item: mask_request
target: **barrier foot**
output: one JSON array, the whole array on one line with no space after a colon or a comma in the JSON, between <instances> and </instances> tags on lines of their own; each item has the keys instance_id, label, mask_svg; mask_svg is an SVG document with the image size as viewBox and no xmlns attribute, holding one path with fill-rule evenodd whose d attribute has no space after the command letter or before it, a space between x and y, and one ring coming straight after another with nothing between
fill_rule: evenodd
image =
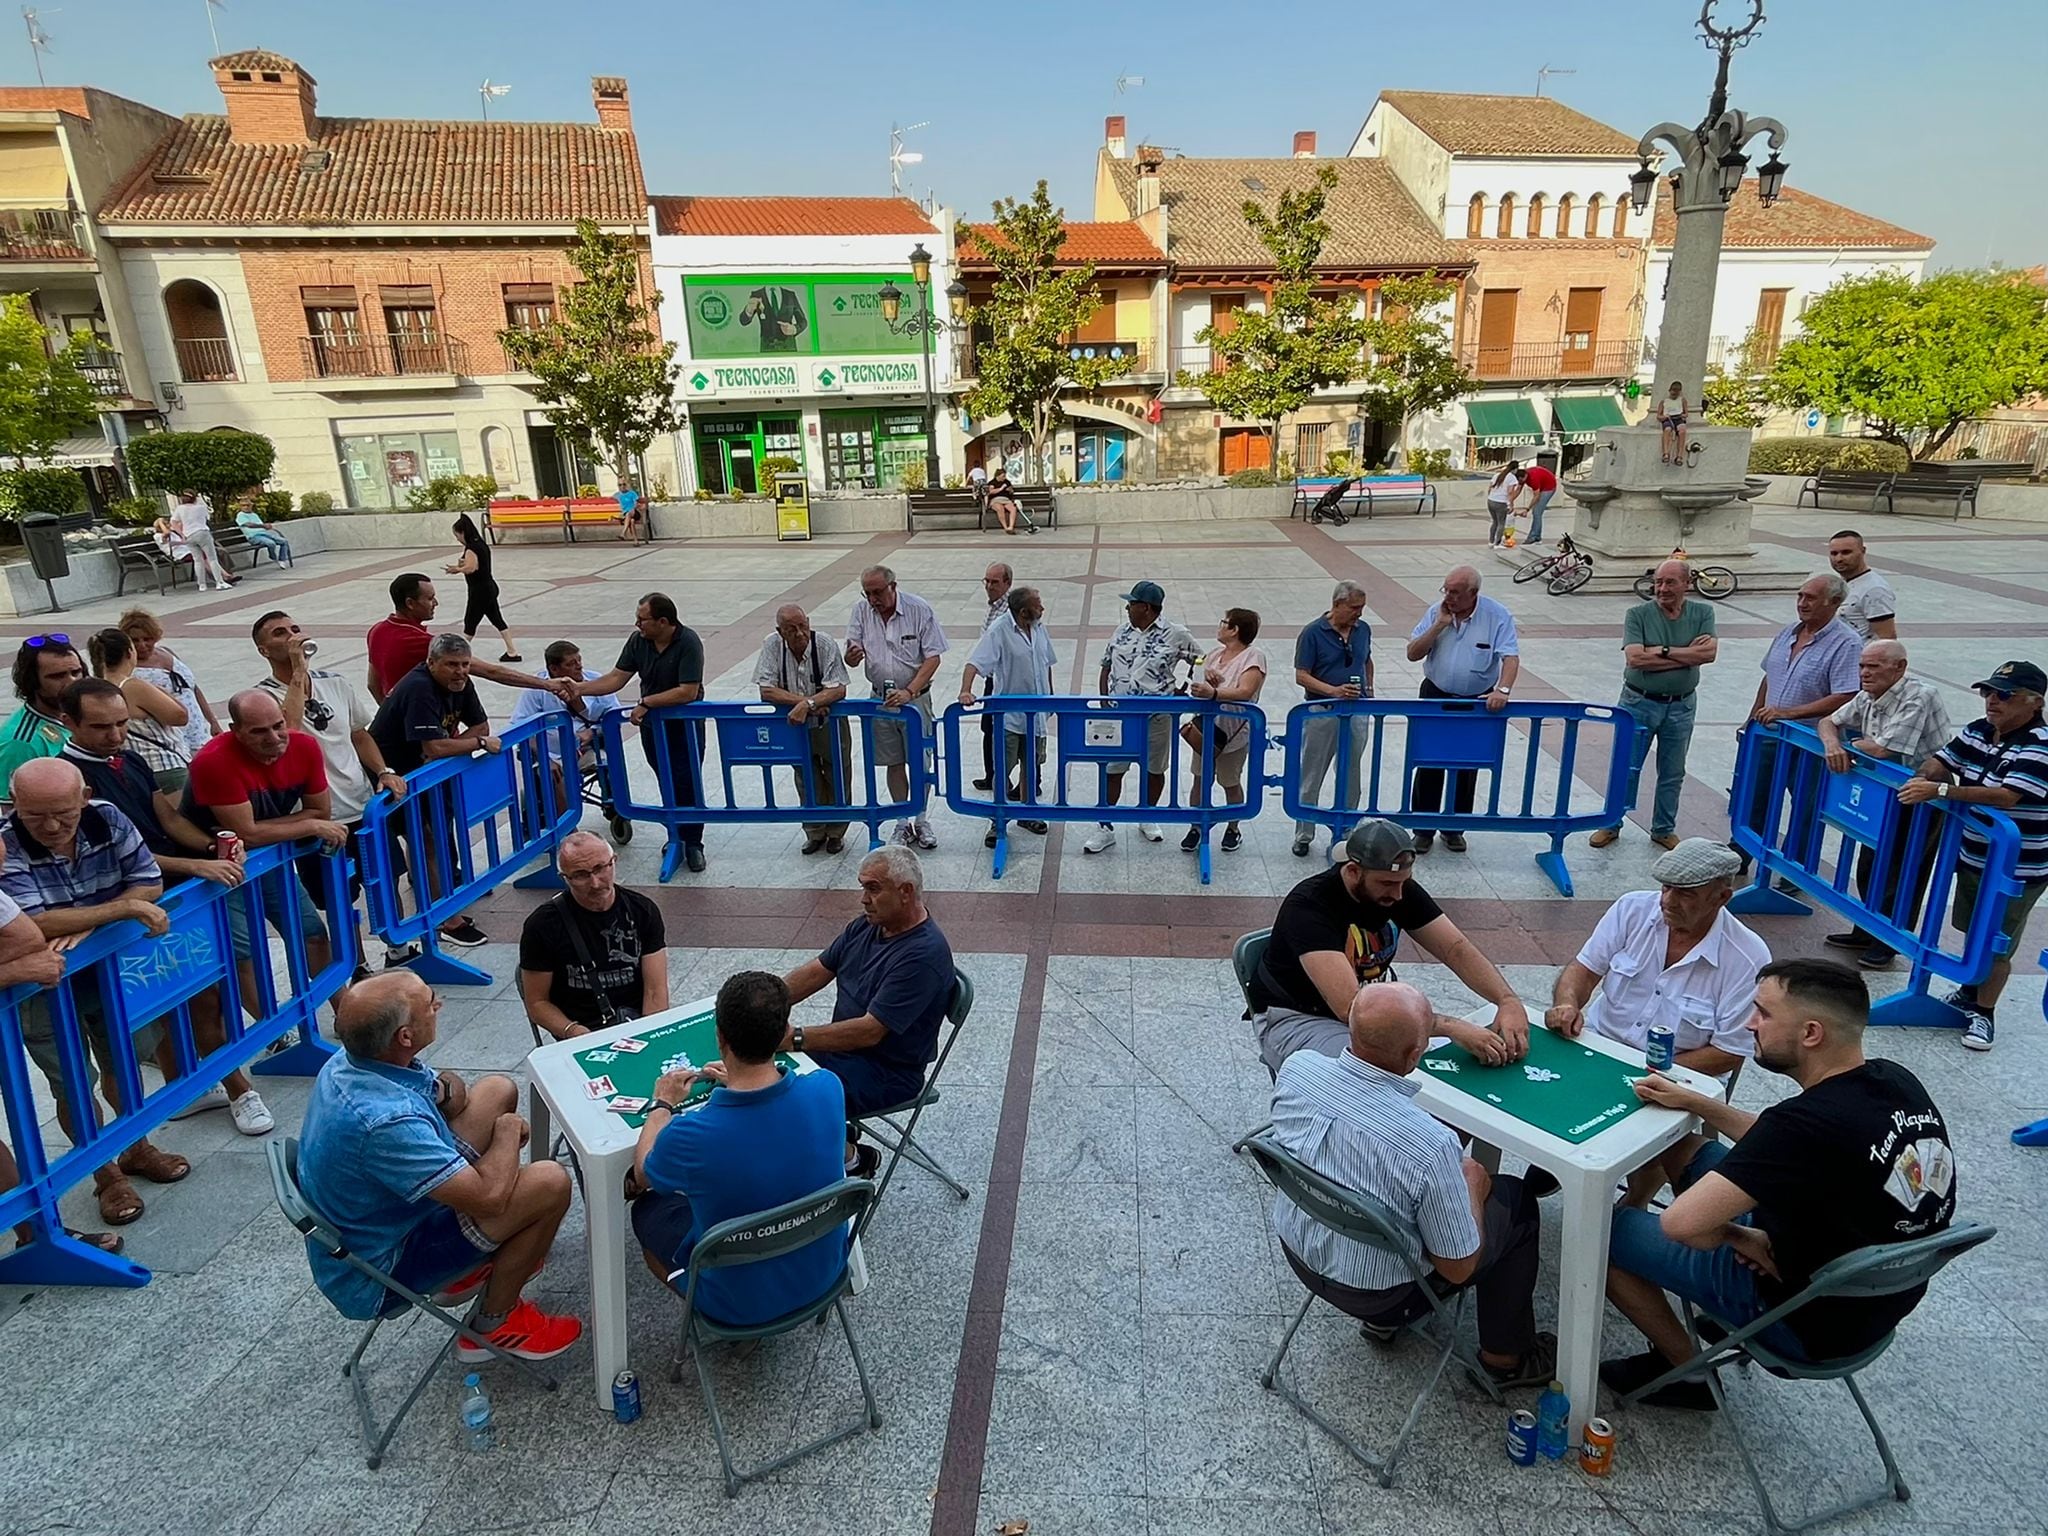
<instances>
[{"instance_id":1,"label":"barrier foot","mask_svg":"<svg viewBox=\"0 0 2048 1536\"><path fill-rule=\"evenodd\" d=\"M1006 871L1009 849L1009 837L1007 825L998 825L997 830L997 839L993 853L991 870L992 878L1000 880Z\"/></svg>"},{"instance_id":2,"label":"barrier foot","mask_svg":"<svg viewBox=\"0 0 2048 1536\"><path fill-rule=\"evenodd\" d=\"M1728 910L1739 915L1769 915L1802 916L1809 915L1813 909L1808 903L1776 889L1766 876L1736 894L1728 903Z\"/></svg>"},{"instance_id":3,"label":"barrier foot","mask_svg":"<svg viewBox=\"0 0 2048 1536\"><path fill-rule=\"evenodd\" d=\"M567 888L555 864L551 860L539 868L512 881L514 888L524 890L542 890L559 891Z\"/></svg>"},{"instance_id":4,"label":"barrier foot","mask_svg":"<svg viewBox=\"0 0 2048 1536\"><path fill-rule=\"evenodd\" d=\"M1213 829L1204 827L1202 836L1198 846L1198 866L1200 883L1205 886L1211 883L1213 856L1210 834Z\"/></svg>"},{"instance_id":5,"label":"barrier foot","mask_svg":"<svg viewBox=\"0 0 2048 1536\"><path fill-rule=\"evenodd\" d=\"M0 1257L0 1284L28 1286L88 1285L134 1288L146 1285L151 1277L149 1270L123 1256L111 1254L65 1235L60 1227L46 1228L39 1224L33 1241Z\"/></svg>"},{"instance_id":6,"label":"barrier foot","mask_svg":"<svg viewBox=\"0 0 2048 1536\"><path fill-rule=\"evenodd\" d=\"M483 969L455 959L442 952L429 941L419 954L407 963L407 967L431 985L485 986L495 984L496 979Z\"/></svg>"},{"instance_id":7,"label":"barrier foot","mask_svg":"<svg viewBox=\"0 0 2048 1536\"><path fill-rule=\"evenodd\" d=\"M683 845L680 838L671 839L664 847L658 879L662 883L668 883L673 877L683 858Z\"/></svg>"},{"instance_id":8,"label":"barrier foot","mask_svg":"<svg viewBox=\"0 0 2048 1536\"><path fill-rule=\"evenodd\" d=\"M2048 1147L2048 1117L2015 1129L2012 1134L2012 1140L2017 1145L2036 1148Z\"/></svg>"},{"instance_id":9,"label":"barrier foot","mask_svg":"<svg viewBox=\"0 0 2048 1536\"><path fill-rule=\"evenodd\" d=\"M1554 841L1551 849L1535 854L1535 862L1540 871L1545 874L1562 896L1569 897L1574 896L1574 885L1564 858L1563 841L1560 837Z\"/></svg>"},{"instance_id":10,"label":"barrier foot","mask_svg":"<svg viewBox=\"0 0 2048 1536\"><path fill-rule=\"evenodd\" d=\"M1881 1026L1947 1029L1963 1029L1966 1023L1963 1013L1955 1007L1922 991L1910 988L1871 1006L1869 1020L1871 1026Z\"/></svg>"},{"instance_id":11,"label":"barrier foot","mask_svg":"<svg viewBox=\"0 0 2048 1536\"><path fill-rule=\"evenodd\" d=\"M273 1054L259 1057L248 1069L257 1076L317 1076L327 1060L335 1054L337 1048L320 1037L316 1029L302 1030L288 1047Z\"/></svg>"}]
</instances>

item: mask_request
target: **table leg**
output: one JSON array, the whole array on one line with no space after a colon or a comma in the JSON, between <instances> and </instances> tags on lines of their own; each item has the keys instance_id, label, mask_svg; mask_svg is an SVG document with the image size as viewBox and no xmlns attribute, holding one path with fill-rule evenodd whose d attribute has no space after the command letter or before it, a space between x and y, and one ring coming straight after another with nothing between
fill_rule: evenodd
<instances>
[{"instance_id":1,"label":"table leg","mask_svg":"<svg viewBox=\"0 0 2048 1536\"><path fill-rule=\"evenodd\" d=\"M551 1112L537 1084L530 1083L528 1093L529 1111L528 1115L529 1127L528 1162L541 1161L553 1156Z\"/></svg>"},{"instance_id":2,"label":"table leg","mask_svg":"<svg viewBox=\"0 0 2048 1536\"><path fill-rule=\"evenodd\" d=\"M1580 1169L1561 1170L1563 1218L1558 1326L1559 1376L1571 1401L1570 1446L1577 1447L1583 1424L1595 1410L1605 1305L1605 1274L1608 1259L1614 1183L1611 1174Z\"/></svg>"},{"instance_id":3,"label":"table leg","mask_svg":"<svg viewBox=\"0 0 2048 1536\"><path fill-rule=\"evenodd\" d=\"M623 1191L625 1164L618 1157L594 1157L587 1159L585 1188L592 1300L591 1333L596 1395L602 1412L613 1411L612 1382L618 1372L628 1367L628 1345L625 1253L626 1206Z\"/></svg>"}]
</instances>

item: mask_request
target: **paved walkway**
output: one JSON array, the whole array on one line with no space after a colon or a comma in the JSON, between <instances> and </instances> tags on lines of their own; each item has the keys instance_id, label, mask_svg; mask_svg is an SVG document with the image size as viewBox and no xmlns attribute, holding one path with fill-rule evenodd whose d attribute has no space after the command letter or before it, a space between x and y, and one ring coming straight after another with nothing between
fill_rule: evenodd
<instances>
[{"instance_id":1,"label":"paved walkway","mask_svg":"<svg viewBox=\"0 0 2048 1536\"><path fill-rule=\"evenodd\" d=\"M1083 857L1073 830L1014 841L1011 871L992 881L978 823L936 815L941 848L926 860L933 910L978 983L978 1007L929 1122L933 1147L974 1185L967 1203L909 1170L894 1185L868 1244L874 1285L855 1305L888 1423L725 1504L696 1388L660 1371L677 1309L637 1265L629 1271L647 1417L623 1429L589 1408L583 1346L563 1358L561 1396L498 1383L499 1453L478 1459L460 1449L452 1381L426 1398L380 1473L364 1471L338 1367L351 1334L311 1289L299 1246L271 1207L258 1149L214 1114L167 1129L160 1142L195 1159L192 1179L154 1195L129 1249L158 1276L143 1292L0 1292L0 1415L11 1475L0 1531L571 1532L630 1529L972 1533L1027 1519L1034 1533L1612 1532L1761 1530L1723 1431L1689 1417L1641 1411L1624 1416L1617 1475L1597 1485L1570 1468L1514 1469L1502 1455L1503 1416L1465 1385L1441 1393L1393 1490L1382 1491L1254 1379L1298 1290L1271 1237L1263 1186L1227 1149L1264 1115L1267 1090L1229 973L1228 946L1305 873L1275 806L1204 889L1172 841ZM525 656L566 635L606 666L642 591L666 590L705 639L714 697L740 697L776 605L794 600L839 632L869 562L933 601L957 643L937 689L946 698L983 610L978 576L993 556L1042 589L1068 687L1084 686L1131 581L1153 578L1199 636L1226 605L1256 608L1277 661L1343 576L1367 587L1382 692L1412 695L1418 675L1399 649L1450 564L1472 558L1523 624L1522 697L1613 698L1622 598L1555 598L1491 575L1477 517L1311 528L1295 523L1064 530L1016 540L957 534L501 551L498 571ZM1920 1073L1956 1129L1965 1211L2004 1235L1944 1278L1869 1383L1916 1496L1845 1530L2043 1532L2048 1496L2036 1425L2048 1403L2048 1306L2040 1294L2042 1156L2011 1147L2010 1127L2048 1111L2037 930L2002 1013L1997 1052L1972 1058L1949 1035L1886 1033L1872 1043ZM801 859L795 828L713 832L708 873L656 888L652 828L621 853L622 878L654 893L669 917L676 997L703 996L736 967L794 965L854 916L853 857ZM2028 525L1892 519L1864 529L1896 588L1915 670L1941 683L1958 720L1974 716L1966 685L2009 656L2048 657L2040 587L2048 550ZM1650 848L1639 827L1604 854L1571 844L1578 898L1560 899L1531 863L1532 839L1475 836L1470 854L1431 853L1418 877L1536 1000L1614 896L1646 885ZM321 664L356 674L390 577L446 558L441 548L316 556L223 596L182 593L155 607L217 706L258 674L248 624L283 606L321 640ZM810 1436L853 1401L844 1356L809 1334L725 1359L720 1380L743 1459ZM1722 605L1722 659L1707 675L1681 830L1725 834L1725 787L1762 652L1793 606L1782 594ZM474 1071L516 1069L529 1043L511 982L519 923L532 898L507 889L480 906L493 987L451 992L435 1062ZM1363 1435L1386 1437L1410 1398L1419 1353L1374 1351L1332 1315L1317 1316L1291 1357L1308 1391ZM1788 1489L1843 1490L1858 1428L1841 1394L1758 1379L1735 1386ZM545 1304L587 1310L580 1206L543 1278ZM1814 554L1847 518L1763 513L1759 538ZM1759 923L1778 954L1821 953L1819 917ZM1465 999L1440 966L1402 965L1445 1007ZM306 1089L266 1088L284 1131L296 1128ZM1557 1237L1547 1231L1539 1319L1554 1310ZM75 637L120 611L103 603L62 616ZM1754 1107L1781 1090L1752 1070L1738 1097ZM439 1341L413 1327L394 1346L408 1360ZM1609 1351L1638 1348L1632 1329L1610 1318ZM1266 702L1283 713L1294 691L1276 680Z\"/></svg>"}]
</instances>

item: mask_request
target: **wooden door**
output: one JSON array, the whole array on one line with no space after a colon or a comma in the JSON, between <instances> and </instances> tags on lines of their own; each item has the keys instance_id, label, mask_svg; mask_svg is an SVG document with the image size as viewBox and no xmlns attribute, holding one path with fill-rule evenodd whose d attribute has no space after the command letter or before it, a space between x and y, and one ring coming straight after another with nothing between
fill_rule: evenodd
<instances>
[{"instance_id":1,"label":"wooden door","mask_svg":"<svg viewBox=\"0 0 2048 1536\"><path fill-rule=\"evenodd\" d=\"M1747 364L1752 371L1767 369L1773 366L1780 342L1789 289L1765 289L1760 293L1754 332Z\"/></svg>"},{"instance_id":2,"label":"wooden door","mask_svg":"<svg viewBox=\"0 0 2048 1536\"><path fill-rule=\"evenodd\" d=\"M1242 294L1211 296L1211 327L1217 336L1229 335L1237 325L1239 311L1244 307L1246 297ZM1210 361L1210 372L1219 372L1226 366L1224 361L1212 346Z\"/></svg>"},{"instance_id":3,"label":"wooden door","mask_svg":"<svg viewBox=\"0 0 2048 1536\"><path fill-rule=\"evenodd\" d=\"M1261 428L1232 428L1221 431L1220 452L1220 472L1226 476L1249 468L1269 468L1271 463L1270 440Z\"/></svg>"},{"instance_id":4,"label":"wooden door","mask_svg":"<svg viewBox=\"0 0 2048 1536\"><path fill-rule=\"evenodd\" d=\"M1505 376L1511 368L1519 290L1491 289L1483 292L1480 318L1476 372L1481 378Z\"/></svg>"},{"instance_id":5,"label":"wooden door","mask_svg":"<svg viewBox=\"0 0 2048 1536\"><path fill-rule=\"evenodd\" d=\"M1588 374L1593 371L1603 289L1575 288L1568 291L1563 346L1560 361L1560 373L1567 376Z\"/></svg>"}]
</instances>

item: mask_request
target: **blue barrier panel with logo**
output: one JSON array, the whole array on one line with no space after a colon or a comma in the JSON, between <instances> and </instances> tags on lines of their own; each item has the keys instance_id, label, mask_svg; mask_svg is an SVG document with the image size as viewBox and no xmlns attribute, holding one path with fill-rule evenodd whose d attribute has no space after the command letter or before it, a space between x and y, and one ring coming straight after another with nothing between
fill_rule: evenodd
<instances>
[{"instance_id":1,"label":"blue barrier panel with logo","mask_svg":"<svg viewBox=\"0 0 2048 1536\"><path fill-rule=\"evenodd\" d=\"M0 991L0 1100L20 1179L0 1196L0 1228L26 1224L31 1240L0 1256L0 1283L142 1285L151 1277L145 1267L67 1236L57 1206L62 1195L186 1108L236 1069L313 1074L334 1049L317 1035L317 1013L352 975L357 955L346 859L305 842L258 847L247 854L239 887L195 879L173 886L154 903L168 921L167 931L154 935L139 921L123 920L94 929L63 954L65 973L53 989L25 983ZM69 1146L46 1146L23 1025L35 1015L49 1020L56 1060L55 1092L75 1133ZM245 931L266 936L260 965L239 965L228 915L232 903L253 920ZM309 903L333 939L322 964L314 965L318 943L302 937L296 903ZM103 1066L101 1093L121 1108L110 1117L97 1110L88 1059ZM152 1057L166 1081L151 1090L140 1073L142 1056ZM269 910L279 943L270 944L260 908ZM296 1044L272 1056L265 1052L296 1034Z\"/></svg>"},{"instance_id":2,"label":"blue barrier panel with logo","mask_svg":"<svg viewBox=\"0 0 2048 1536\"><path fill-rule=\"evenodd\" d=\"M1154 823L1192 826L1198 834L1197 869L1203 885L1212 878L1211 835L1216 825L1256 817L1263 799L1263 760L1268 741L1266 715L1255 705L1174 695L1066 696L1004 695L951 705L940 720L946 803L960 815L987 819L995 836L992 874L1001 879L1007 867L1012 826L1084 820L1115 825ZM1021 742L1041 737L1045 744L1037 773L1021 776L1013 791L1008 771L993 775L989 792L976 791L966 781L963 764L981 762L980 749L963 747L963 731L985 728ZM1220 732L1227 743L1248 742L1244 803L1229 802L1215 784ZM1143 787L1153 757L1163 756L1161 801L1145 805ZM1117 804L1108 804L1110 774L1132 774L1141 788L1122 790ZM1190 745L1182 730L1199 725L1199 746ZM1005 732L1006 718L1024 723L1022 733ZM1074 768L1086 793L1076 799Z\"/></svg>"},{"instance_id":3,"label":"blue barrier panel with logo","mask_svg":"<svg viewBox=\"0 0 2048 1536\"><path fill-rule=\"evenodd\" d=\"M1846 771L1831 771L1818 732L1802 723L1780 722L1745 729L1729 803L1734 846L1755 862L1755 882L1735 895L1729 910L1747 914L1806 915L1815 902L1843 916L1878 943L1905 956L1912 968L1905 990L1872 1006L1872 1024L1959 1028L1966 1022L1958 1009L1928 994L1933 977L1959 983L1981 981L2008 945L2001 931L2007 902L2018 893L2019 830L2001 810L1938 798L1911 805L1900 802L1897 790L1914 776L1907 767L1849 750ZM1982 845L1984 870L1969 930L1958 942L1944 937L1956 891L1965 834ZM1773 887L1776 880L1797 887L1798 897Z\"/></svg>"},{"instance_id":4,"label":"blue barrier panel with logo","mask_svg":"<svg viewBox=\"0 0 2048 1536\"><path fill-rule=\"evenodd\" d=\"M583 810L578 785L565 779L560 764L576 762L573 719L564 711L528 719L501 734L501 749L433 758L409 776L402 799L382 790L368 802L359 839L365 898L370 923L387 944L420 946L411 968L431 983L481 985L492 982L488 972L449 957L439 949L438 928L536 859L552 854L560 839L576 828ZM401 875L412 892L411 911L402 909Z\"/></svg>"},{"instance_id":5,"label":"blue barrier panel with logo","mask_svg":"<svg viewBox=\"0 0 2048 1536\"><path fill-rule=\"evenodd\" d=\"M683 856L682 828L746 824L867 825L871 846L879 846L884 822L925 815L933 781L933 737L916 709L889 709L876 700L847 699L801 722L792 722L787 706L762 702L705 702L657 707L642 716L640 756L653 767L656 799L634 789L623 736L630 712L611 711L601 720L612 807L619 817L670 827L659 878L668 882ZM891 746L900 735L907 790L899 799L887 783L888 768L877 760L877 745Z\"/></svg>"},{"instance_id":6,"label":"blue barrier panel with logo","mask_svg":"<svg viewBox=\"0 0 2048 1536\"><path fill-rule=\"evenodd\" d=\"M1362 818L1382 816L1419 830L1532 833L1551 839L1534 860L1562 895L1574 894L1563 852L1566 836L1619 823L1628 806L1628 772L1635 722L1626 712L1610 705L1514 700L1495 710L1481 700L1305 700L1287 715L1282 783L1285 812L1294 820L1328 827L1334 843ZM1413 799L1418 772L1441 774L1438 809L1416 809ZM1459 774L1485 776L1483 797L1475 782L1471 812L1455 811ZM1329 761L1331 804L1322 804L1323 784L1305 782L1309 759ZM1514 735L1523 737L1522 748L1510 748Z\"/></svg>"}]
</instances>

